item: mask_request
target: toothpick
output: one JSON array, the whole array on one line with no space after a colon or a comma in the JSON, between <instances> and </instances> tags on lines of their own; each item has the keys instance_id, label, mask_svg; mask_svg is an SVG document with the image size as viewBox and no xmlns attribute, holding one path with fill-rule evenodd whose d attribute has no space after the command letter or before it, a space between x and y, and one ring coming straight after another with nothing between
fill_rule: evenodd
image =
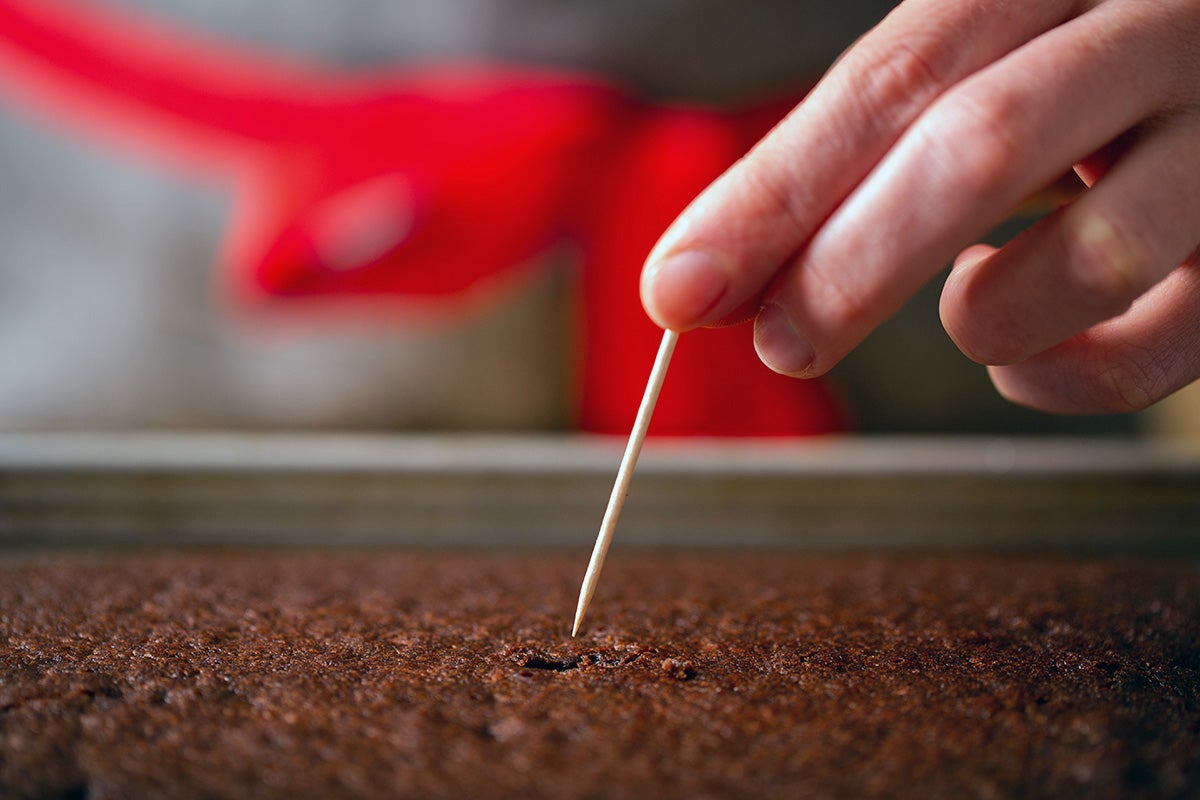
<instances>
[{"instance_id":1,"label":"toothpick","mask_svg":"<svg viewBox=\"0 0 1200 800\"><path fill-rule=\"evenodd\" d=\"M650 422L679 333L668 329L664 334L633 427L629 440L617 473L616 479L581 588L571 636L576 635L592 598L619 516L624 504L632 477Z\"/></svg>"}]
</instances>

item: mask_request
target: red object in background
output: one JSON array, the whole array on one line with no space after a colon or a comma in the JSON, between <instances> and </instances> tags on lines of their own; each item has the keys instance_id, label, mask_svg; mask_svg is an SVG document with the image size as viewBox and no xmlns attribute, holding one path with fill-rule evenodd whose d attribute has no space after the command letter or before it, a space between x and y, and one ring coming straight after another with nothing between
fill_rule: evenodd
<instances>
[{"instance_id":1,"label":"red object in background","mask_svg":"<svg viewBox=\"0 0 1200 800\"><path fill-rule=\"evenodd\" d=\"M223 276L240 301L394 298L454 310L480 297L490 299L564 236L577 240L584 254L578 426L583 431L623 434L629 430L661 332L643 315L638 298L638 275L646 252L686 203L760 137L786 106L774 104L739 113L645 104L588 75L494 64L433 64L371 74L339 74L254 55L196 38L125 12L45 0L0 0L0 87L33 105L148 152L225 176L236 186L233 220L223 248ZM842 412L822 383L788 380L762 367L752 351L749 326L692 332L681 339L651 432L660 435L792 435L831 432L844 426Z\"/></svg>"}]
</instances>

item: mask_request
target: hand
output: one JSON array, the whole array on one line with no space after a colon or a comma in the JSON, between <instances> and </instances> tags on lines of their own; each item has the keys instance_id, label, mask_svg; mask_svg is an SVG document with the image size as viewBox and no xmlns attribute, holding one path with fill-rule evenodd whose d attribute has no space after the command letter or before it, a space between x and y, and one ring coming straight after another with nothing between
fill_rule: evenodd
<instances>
[{"instance_id":1,"label":"hand","mask_svg":"<svg viewBox=\"0 0 1200 800\"><path fill-rule=\"evenodd\" d=\"M642 303L658 325L679 330L755 318L755 345L761 359L776 371L801 378L822 375L952 259L955 265L941 295L942 324L964 353L987 366L998 390L1012 401L1062 414L1140 410L1200 376L1200 3L1195 0L908 0L844 54L812 92L778 127L689 206L652 251L642 276ZM1025 198L1073 167L1089 188L999 250L971 244L1004 218Z\"/></svg>"}]
</instances>

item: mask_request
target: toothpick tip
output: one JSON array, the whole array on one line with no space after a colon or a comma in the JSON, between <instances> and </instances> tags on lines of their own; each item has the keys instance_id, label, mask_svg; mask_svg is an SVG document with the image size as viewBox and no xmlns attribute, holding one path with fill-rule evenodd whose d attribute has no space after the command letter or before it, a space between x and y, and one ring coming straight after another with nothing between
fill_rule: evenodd
<instances>
[{"instance_id":1,"label":"toothpick tip","mask_svg":"<svg viewBox=\"0 0 1200 800\"><path fill-rule=\"evenodd\" d=\"M571 634L572 638L576 636L581 627L586 611L587 601L581 592L581 597L574 618Z\"/></svg>"}]
</instances>

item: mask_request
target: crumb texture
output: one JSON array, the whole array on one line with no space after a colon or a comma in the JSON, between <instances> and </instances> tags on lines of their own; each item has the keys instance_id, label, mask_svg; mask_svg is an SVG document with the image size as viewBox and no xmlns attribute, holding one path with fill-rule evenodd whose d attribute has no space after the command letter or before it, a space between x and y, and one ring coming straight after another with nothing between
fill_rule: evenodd
<instances>
[{"instance_id":1,"label":"crumb texture","mask_svg":"<svg viewBox=\"0 0 1200 800\"><path fill-rule=\"evenodd\" d=\"M981 556L882 557L787 554L614 554L578 639L568 633L584 562L573 555L179 553L112 556L23 556L0 563L0 798L83 798L513 797L580 798L1008 797L1167 798L1200 796L1200 570L1195 563L1097 561Z\"/></svg>"}]
</instances>

